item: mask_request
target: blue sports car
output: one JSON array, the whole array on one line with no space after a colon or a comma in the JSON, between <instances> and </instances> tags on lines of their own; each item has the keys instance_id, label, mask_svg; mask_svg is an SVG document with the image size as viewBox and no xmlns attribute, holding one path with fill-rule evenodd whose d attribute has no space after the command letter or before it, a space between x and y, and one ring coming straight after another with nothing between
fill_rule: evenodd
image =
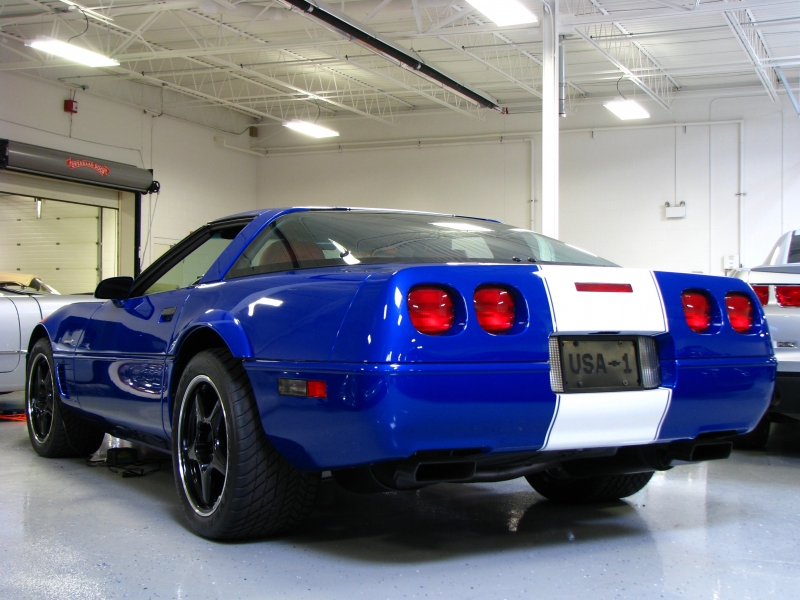
<instances>
[{"instance_id":1,"label":"blue sports car","mask_svg":"<svg viewBox=\"0 0 800 600\"><path fill-rule=\"evenodd\" d=\"M217 220L192 233L135 279L120 277L102 281L92 301L61 308L35 328L28 347L27 416L31 444L44 457L87 455L98 449L104 432L172 452L177 490L187 519L198 534L219 540L272 535L295 526L311 512L322 472L329 471L340 485L358 493L416 489L441 482L495 482L524 476L544 497L563 502L597 502L629 496L645 486L655 470L729 456L732 436L752 430L766 410L774 387L776 363L760 302L745 282L729 278L623 268L556 240L493 221L447 215L367 209L297 208L263 210Z\"/></svg>"}]
</instances>

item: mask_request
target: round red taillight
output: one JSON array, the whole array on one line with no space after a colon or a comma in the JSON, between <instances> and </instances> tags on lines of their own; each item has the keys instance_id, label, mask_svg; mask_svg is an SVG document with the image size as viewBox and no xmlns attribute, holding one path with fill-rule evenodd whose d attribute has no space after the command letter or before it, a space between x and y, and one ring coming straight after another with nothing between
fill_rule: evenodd
<instances>
[{"instance_id":1,"label":"round red taillight","mask_svg":"<svg viewBox=\"0 0 800 600\"><path fill-rule=\"evenodd\" d=\"M769 297L769 285L753 285L752 287L754 291L759 299L760 303L764 306L768 305Z\"/></svg>"},{"instance_id":2,"label":"round red taillight","mask_svg":"<svg viewBox=\"0 0 800 600\"><path fill-rule=\"evenodd\" d=\"M477 289L474 294L474 304L478 320L482 328L491 334L498 334L506 332L512 328L516 319L515 301L508 289L496 286L484 286Z\"/></svg>"},{"instance_id":3,"label":"round red taillight","mask_svg":"<svg viewBox=\"0 0 800 600\"><path fill-rule=\"evenodd\" d=\"M708 298L704 293L697 291L685 291L682 295L682 301L687 324L692 331L700 333L708 330L711 325L711 306Z\"/></svg>"},{"instance_id":4,"label":"round red taillight","mask_svg":"<svg viewBox=\"0 0 800 600\"><path fill-rule=\"evenodd\" d=\"M408 293L407 304L411 322L419 332L430 335L439 335L449 331L452 327L455 319L454 304L449 292L444 288L436 286L417 286Z\"/></svg>"},{"instance_id":5,"label":"round red taillight","mask_svg":"<svg viewBox=\"0 0 800 600\"><path fill-rule=\"evenodd\" d=\"M739 333L745 333L749 332L753 325L753 305L750 299L747 295L741 293L731 292L726 295L725 301L728 317L731 325L734 330Z\"/></svg>"}]
</instances>

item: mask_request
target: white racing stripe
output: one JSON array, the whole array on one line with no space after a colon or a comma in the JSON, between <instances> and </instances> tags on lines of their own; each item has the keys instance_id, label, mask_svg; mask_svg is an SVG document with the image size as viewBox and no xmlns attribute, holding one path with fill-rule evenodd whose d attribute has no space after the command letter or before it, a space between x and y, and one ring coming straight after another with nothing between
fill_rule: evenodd
<instances>
[{"instance_id":1,"label":"white racing stripe","mask_svg":"<svg viewBox=\"0 0 800 600\"><path fill-rule=\"evenodd\" d=\"M555 333L589 333L610 331L627 333L652 334L667 332L667 324L661 294L651 271L640 269L554 265L541 265L538 274L544 280L550 299ZM631 284L633 293L578 292L575 283L612 283Z\"/></svg>"},{"instance_id":2,"label":"white racing stripe","mask_svg":"<svg viewBox=\"0 0 800 600\"><path fill-rule=\"evenodd\" d=\"M656 440L671 400L671 390L666 388L649 390L568 394L558 394L555 413L543 450L558 450L596 448L645 444Z\"/></svg>"},{"instance_id":3,"label":"white racing stripe","mask_svg":"<svg viewBox=\"0 0 800 600\"><path fill-rule=\"evenodd\" d=\"M544 281L550 299L554 330L558 334L583 334L603 332L617 332L624 334L653 335L666 332L668 328L661 292L651 271L640 269L551 265L541 265L539 273ZM666 388L648 390L566 394L557 394L556 408L543 450L560 450L634 445L650 443L657 439L671 400L671 390ZM630 284L633 292L578 292L575 283L597 283Z\"/></svg>"}]
</instances>

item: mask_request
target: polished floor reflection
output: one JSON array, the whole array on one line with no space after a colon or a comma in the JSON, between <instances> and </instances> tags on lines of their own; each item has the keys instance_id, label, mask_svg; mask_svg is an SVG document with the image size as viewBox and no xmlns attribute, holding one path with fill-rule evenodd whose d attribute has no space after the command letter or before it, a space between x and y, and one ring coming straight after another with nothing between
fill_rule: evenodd
<instances>
[{"instance_id":1,"label":"polished floor reflection","mask_svg":"<svg viewBox=\"0 0 800 600\"><path fill-rule=\"evenodd\" d=\"M30 448L23 423L0 424L0 599L95 599L108 598L245 599L268 598L314 599L445 598L464 599L558 598L687 598L730 599L797 598L800 587L800 493L800 425L775 425L767 452L736 452L731 460L679 468L657 475L646 489L627 501L592 507L559 507L541 498L522 479L500 484L440 485L419 492L364 496L349 494L329 480L306 528L282 539L234 544L213 543L196 537L185 528L170 469L140 478L125 478L101 468L89 468L80 460L41 460Z\"/></svg>"}]
</instances>

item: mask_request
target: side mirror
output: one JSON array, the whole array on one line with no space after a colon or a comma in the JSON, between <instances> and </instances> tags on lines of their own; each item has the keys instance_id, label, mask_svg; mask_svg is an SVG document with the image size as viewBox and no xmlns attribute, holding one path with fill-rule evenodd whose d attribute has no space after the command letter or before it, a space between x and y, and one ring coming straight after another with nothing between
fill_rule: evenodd
<instances>
[{"instance_id":1,"label":"side mirror","mask_svg":"<svg viewBox=\"0 0 800 600\"><path fill-rule=\"evenodd\" d=\"M128 298L134 281L133 277L123 276L106 279L100 282L95 291L94 298L105 300L124 300Z\"/></svg>"}]
</instances>

